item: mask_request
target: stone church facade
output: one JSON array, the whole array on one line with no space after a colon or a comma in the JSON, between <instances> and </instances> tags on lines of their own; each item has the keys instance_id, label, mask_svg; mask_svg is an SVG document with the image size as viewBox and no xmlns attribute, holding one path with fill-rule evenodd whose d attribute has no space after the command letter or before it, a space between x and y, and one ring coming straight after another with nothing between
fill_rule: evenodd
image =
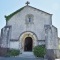
<instances>
[{"instance_id":1,"label":"stone church facade","mask_svg":"<svg viewBox=\"0 0 60 60\"><path fill-rule=\"evenodd\" d=\"M1 29L1 34L2 40L1 47L6 48L8 48L19 49L22 53L26 51L33 51L33 48L38 45L45 45L46 48L48 52L47 53L54 51L56 53L57 48L58 50L58 31L56 27L52 25L52 14L46 12L31 6L30 7L27 3L27 5L19 9L11 14L7 16L5 16L6 20L6 26Z\"/></svg>"}]
</instances>

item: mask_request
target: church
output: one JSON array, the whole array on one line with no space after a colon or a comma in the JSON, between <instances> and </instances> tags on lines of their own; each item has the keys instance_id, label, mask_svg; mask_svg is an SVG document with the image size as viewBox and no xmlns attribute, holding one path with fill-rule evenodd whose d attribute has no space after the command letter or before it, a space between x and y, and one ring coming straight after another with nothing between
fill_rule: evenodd
<instances>
[{"instance_id":1,"label":"church","mask_svg":"<svg viewBox=\"0 0 60 60\"><path fill-rule=\"evenodd\" d=\"M45 45L46 48L48 53L51 53L53 50L56 55L56 51L58 48L58 31L56 27L54 25L53 27L52 20L52 14L48 13L37 8L33 7L29 5L29 2L27 2L25 6L22 7L16 11L7 16L5 16L6 22L6 26L4 26L1 30L1 34L2 40L1 47L6 48L10 48L11 50L11 48L15 49L19 49L22 53L25 52L30 52L28 51L32 52L34 47L38 45Z\"/></svg>"}]
</instances>

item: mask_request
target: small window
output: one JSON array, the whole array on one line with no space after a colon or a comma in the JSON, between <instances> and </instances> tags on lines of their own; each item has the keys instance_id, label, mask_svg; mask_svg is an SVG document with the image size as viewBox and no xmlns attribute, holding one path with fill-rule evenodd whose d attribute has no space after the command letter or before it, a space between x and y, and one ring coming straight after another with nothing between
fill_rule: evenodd
<instances>
[{"instance_id":1,"label":"small window","mask_svg":"<svg viewBox=\"0 0 60 60\"><path fill-rule=\"evenodd\" d=\"M31 22L31 18L29 18L29 22Z\"/></svg>"},{"instance_id":2,"label":"small window","mask_svg":"<svg viewBox=\"0 0 60 60\"><path fill-rule=\"evenodd\" d=\"M33 22L33 15L32 14L28 14L26 17L26 24L32 24Z\"/></svg>"}]
</instances>

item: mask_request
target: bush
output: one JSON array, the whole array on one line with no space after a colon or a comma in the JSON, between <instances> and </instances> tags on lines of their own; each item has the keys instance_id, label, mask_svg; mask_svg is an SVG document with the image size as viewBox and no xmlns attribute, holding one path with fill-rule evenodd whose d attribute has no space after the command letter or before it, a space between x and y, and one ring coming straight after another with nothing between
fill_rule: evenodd
<instances>
[{"instance_id":1,"label":"bush","mask_svg":"<svg viewBox=\"0 0 60 60\"><path fill-rule=\"evenodd\" d=\"M34 48L33 52L36 57L44 57L45 53L46 55L46 50L44 45L42 45L38 46L34 47Z\"/></svg>"},{"instance_id":2,"label":"bush","mask_svg":"<svg viewBox=\"0 0 60 60\"><path fill-rule=\"evenodd\" d=\"M9 50L8 51L6 55L6 57L15 56L19 55L20 54L20 50L11 49Z\"/></svg>"}]
</instances>

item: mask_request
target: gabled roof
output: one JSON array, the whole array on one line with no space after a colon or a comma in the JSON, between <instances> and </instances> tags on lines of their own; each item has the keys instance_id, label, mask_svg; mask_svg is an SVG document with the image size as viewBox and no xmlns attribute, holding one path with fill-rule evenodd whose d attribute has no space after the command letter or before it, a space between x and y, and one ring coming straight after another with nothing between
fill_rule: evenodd
<instances>
[{"instance_id":1,"label":"gabled roof","mask_svg":"<svg viewBox=\"0 0 60 60\"><path fill-rule=\"evenodd\" d=\"M25 6L21 8L7 16L5 14L6 21L7 21L13 16L17 13L23 10L26 6ZM46 12L36 8L28 5L30 7L39 11L43 12L47 14L52 15L52 14Z\"/></svg>"},{"instance_id":2,"label":"gabled roof","mask_svg":"<svg viewBox=\"0 0 60 60\"><path fill-rule=\"evenodd\" d=\"M21 8L14 12L7 16L5 14L6 21L7 21L13 16L17 13L21 11L22 9L23 11L23 9L25 6Z\"/></svg>"}]
</instances>

